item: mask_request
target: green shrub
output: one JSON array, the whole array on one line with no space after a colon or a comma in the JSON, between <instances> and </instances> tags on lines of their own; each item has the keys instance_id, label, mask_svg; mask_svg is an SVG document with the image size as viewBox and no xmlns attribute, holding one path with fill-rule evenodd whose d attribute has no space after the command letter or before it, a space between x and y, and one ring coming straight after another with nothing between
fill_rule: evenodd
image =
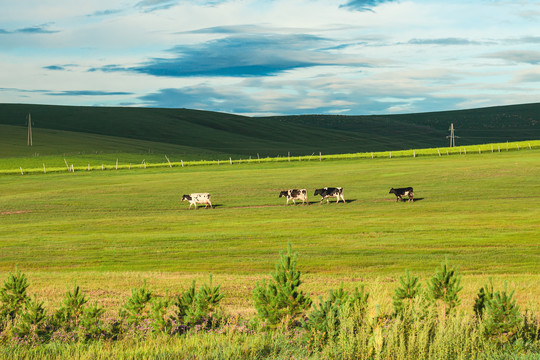
<instances>
[{"instance_id":1,"label":"green shrub","mask_svg":"<svg viewBox=\"0 0 540 360\"><path fill-rule=\"evenodd\" d=\"M3 320L12 322L22 310L29 299L29 297L26 292L29 285L26 275L17 270L15 273L9 273L8 278L4 281L3 286L0 290L0 327Z\"/></svg>"},{"instance_id":2,"label":"green shrub","mask_svg":"<svg viewBox=\"0 0 540 360\"><path fill-rule=\"evenodd\" d=\"M97 302L92 305L85 307L80 318L80 322L78 328L79 338L83 340L98 339L104 336L105 332L104 325L101 319L102 315L105 313L105 309L98 306Z\"/></svg>"},{"instance_id":3,"label":"green shrub","mask_svg":"<svg viewBox=\"0 0 540 360\"><path fill-rule=\"evenodd\" d=\"M481 319L483 316L484 310L486 306L487 302L489 302L493 296L493 291L492 278L489 279L489 284L484 285L479 291L475 300L473 307L474 314L476 315L477 319Z\"/></svg>"},{"instance_id":4,"label":"green shrub","mask_svg":"<svg viewBox=\"0 0 540 360\"><path fill-rule=\"evenodd\" d=\"M152 292L147 288L146 281L144 281L143 286L139 288L135 288L131 290L131 296L127 299L125 305L120 309L119 316L126 320L128 325L133 326L139 326L143 320L148 319L150 314L150 301L152 298Z\"/></svg>"},{"instance_id":5,"label":"green shrub","mask_svg":"<svg viewBox=\"0 0 540 360\"><path fill-rule=\"evenodd\" d=\"M174 304L177 309L175 318L181 325L188 326L199 325L205 323L209 326L220 319L219 303L225 295L220 292L220 285L212 286L212 275L210 275L208 284L203 284L197 292L195 285L195 281L193 281L192 286L179 296L177 298Z\"/></svg>"},{"instance_id":6,"label":"green shrub","mask_svg":"<svg viewBox=\"0 0 540 360\"><path fill-rule=\"evenodd\" d=\"M80 319L83 314L85 309L85 305L88 301L88 300L81 291L79 287L75 284L72 290L68 290L65 294L61 307L55 312L52 318L52 322L55 327L64 329L68 331L75 329L79 326Z\"/></svg>"},{"instance_id":7,"label":"green shrub","mask_svg":"<svg viewBox=\"0 0 540 360\"><path fill-rule=\"evenodd\" d=\"M320 302L309 315L306 326L310 331L313 344L318 346L340 334L339 330L344 317L351 318L353 313L356 319L360 320L355 323L361 322L367 309L367 302L370 294L365 291L362 285L360 292L357 287L351 295L343 289L343 284L336 291L330 289L328 298L325 302L320 295Z\"/></svg>"},{"instance_id":8,"label":"green shrub","mask_svg":"<svg viewBox=\"0 0 540 360\"><path fill-rule=\"evenodd\" d=\"M460 300L457 294L463 289L460 285L461 277L457 275L457 270L454 268L449 268L447 261L441 264L435 275L431 278L428 295L431 301L435 304L439 301L442 303L442 313L444 318L458 305L460 304Z\"/></svg>"},{"instance_id":9,"label":"green shrub","mask_svg":"<svg viewBox=\"0 0 540 360\"><path fill-rule=\"evenodd\" d=\"M168 311L171 301L167 293L164 298L154 297L151 303L151 317L153 321L152 326L156 332L170 333L172 329L172 324L171 320L168 316Z\"/></svg>"},{"instance_id":10,"label":"green shrub","mask_svg":"<svg viewBox=\"0 0 540 360\"><path fill-rule=\"evenodd\" d=\"M291 245L289 245L287 254L281 252L279 261L276 265L276 271L271 273L272 280L267 283L264 279L262 283L257 282L253 293L253 297L258 316L269 324L268 325L273 327L280 326L287 328L300 325L300 319L311 306L312 300L305 294L298 290L301 284L300 277L300 272L296 269L297 261L297 253L291 255Z\"/></svg>"},{"instance_id":11,"label":"green shrub","mask_svg":"<svg viewBox=\"0 0 540 360\"><path fill-rule=\"evenodd\" d=\"M407 268L405 277L399 277L400 286L394 290L393 303L395 315L402 315L408 310L412 308L412 304L415 298L419 297L421 287L419 282L419 278L415 276L411 276L409 271Z\"/></svg>"},{"instance_id":12,"label":"green shrub","mask_svg":"<svg viewBox=\"0 0 540 360\"><path fill-rule=\"evenodd\" d=\"M43 306L43 302L38 301L35 295L32 300L27 301L25 308L22 312L17 324L14 327L13 332L20 340L24 342L38 343L48 339L50 336L51 329L49 327L49 323L47 313Z\"/></svg>"},{"instance_id":13,"label":"green shrub","mask_svg":"<svg viewBox=\"0 0 540 360\"><path fill-rule=\"evenodd\" d=\"M519 329L521 321L518 305L513 297L514 291L507 293L506 288L505 290L493 292L489 299L485 302L484 329L486 334L498 338L502 341L506 341L513 338L517 333Z\"/></svg>"}]
</instances>

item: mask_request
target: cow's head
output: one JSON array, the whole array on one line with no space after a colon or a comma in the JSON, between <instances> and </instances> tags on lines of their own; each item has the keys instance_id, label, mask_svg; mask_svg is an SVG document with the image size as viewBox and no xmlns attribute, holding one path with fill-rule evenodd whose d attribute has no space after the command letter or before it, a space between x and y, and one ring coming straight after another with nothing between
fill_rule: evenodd
<instances>
[{"instance_id":1,"label":"cow's head","mask_svg":"<svg viewBox=\"0 0 540 360\"><path fill-rule=\"evenodd\" d=\"M390 188L392 189L388 192L390 193L394 193L395 195L395 189L394 188Z\"/></svg>"},{"instance_id":2,"label":"cow's head","mask_svg":"<svg viewBox=\"0 0 540 360\"><path fill-rule=\"evenodd\" d=\"M182 197L182 201L191 201L192 199L193 198L189 195L183 195Z\"/></svg>"},{"instance_id":3,"label":"cow's head","mask_svg":"<svg viewBox=\"0 0 540 360\"><path fill-rule=\"evenodd\" d=\"M323 194L323 190L325 189L315 189L314 196L318 195L318 194L322 195Z\"/></svg>"},{"instance_id":4,"label":"cow's head","mask_svg":"<svg viewBox=\"0 0 540 360\"><path fill-rule=\"evenodd\" d=\"M279 195L280 199L282 197L287 197L288 195L288 191L281 191Z\"/></svg>"}]
</instances>

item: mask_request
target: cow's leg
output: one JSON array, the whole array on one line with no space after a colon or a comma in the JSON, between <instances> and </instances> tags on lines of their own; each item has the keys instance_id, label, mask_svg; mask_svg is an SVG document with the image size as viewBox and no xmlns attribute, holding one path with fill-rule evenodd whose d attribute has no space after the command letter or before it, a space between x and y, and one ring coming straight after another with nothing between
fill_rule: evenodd
<instances>
[{"instance_id":1,"label":"cow's leg","mask_svg":"<svg viewBox=\"0 0 540 360\"><path fill-rule=\"evenodd\" d=\"M343 194L341 194L341 199L342 199L345 204L346 202L344 198Z\"/></svg>"},{"instance_id":2,"label":"cow's leg","mask_svg":"<svg viewBox=\"0 0 540 360\"><path fill-rule=\"evenodd\" d=\"M329 197L326 197L327 203L328 205L329 203Z\"/></svg>"},{"instance_id":3,"label":"cow's leg","mask_svg":"<svg viewBox=\"0 0 540 360\"><path fill-rule=\"evenodd\" d=\"M409 194L409 202L414 202L414 195L411 191Z\"/></svg>"},{"instance_id":4,"label":"cow's leg","mask_svg":"<svg viewBox=\"0 0 540 360\"><path fill-rule=\"evenodd\" d=\"M293 205L295 205L295 200L296 199L292 198Z\"/></svg>"},{"instance_id":5,"label":"cow's leg","mask_svg":"<svg viewBox=\"0 0 540 360\"><path fill-rule=\"evenodd\" d=\"M213 208L212 204L209 200L208 203L211 209L212 208Z\"/></svg>"},{"instance_id":6,"label":"cow's leg","mask_svg":"<svg viewBox=\"0 0 540 360\"><path fill-rule=\"evenodd\" d=\"M190 201L189 209L191 209L192 203Z\"/></svg>"}]
</instances>

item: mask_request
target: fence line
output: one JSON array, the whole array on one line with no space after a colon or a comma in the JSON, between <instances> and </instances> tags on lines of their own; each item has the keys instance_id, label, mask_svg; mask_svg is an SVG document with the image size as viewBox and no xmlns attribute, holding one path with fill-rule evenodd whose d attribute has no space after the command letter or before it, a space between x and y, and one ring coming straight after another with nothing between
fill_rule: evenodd
<instances>
[{"instance_id":1,"label":"fence line","mask_svg":"<svg viewBox=\"0 0 540 360\"><path fill-rule=\"evenodd\" d=\"M319 161L326 160L344 160L365 159L370 157L373 159L377 158L408 157L412 155L415 158L421 156L442 156L441 152L439 148L428 148L426 149L416 149L395 151L381 152L374 152L343 154L329 155L323 155L319 151ZM456 148L445 148L447 155L467 155L467 147L471 150L478 146L478 153L482 155L482 150L488 153L490 149L494 154L494 146L497 145L497 152L501 153L501 143L495 144L473 145ZM148 165L148 167L168 167L172 168L174 164L179 165L183 168L185 166L220 165L220 160L210 160L188 161L184 163L181 159L179 163L171 162L169 158L165 155L168 163L157 163ZM47 168L44 162L42 170L33 168L24 170L21 165L17 170L0 170L0 174L15 174L20 172L22 175L27 174L44 172L43 174L62 171L62 168ZM535 140L531 142L523 142L505 143L507 151L515 150L518 151L529 148L529 150L540 149L540 140ZM278 162L291 162L290 151L287 157L271 157L261 158L259 152L256 158L243 159L245 163ZM92 170L90 165L75 168L74 164L68 164L67 159L63 158L68 173L77 170ZM116 164L106 167L101 163L101 170L112 169L131 169L131 163L128 165L120 165L117 157ZM310 161L315 154L315 152L310 155L302 156L298 156L298 161ZM135 167L147 169L147 163L145 158L141 164ZM229 162L232 166L234 162L229 156ZM242 164L242 158L237 163Z\"/></svg>"}]
</instances>

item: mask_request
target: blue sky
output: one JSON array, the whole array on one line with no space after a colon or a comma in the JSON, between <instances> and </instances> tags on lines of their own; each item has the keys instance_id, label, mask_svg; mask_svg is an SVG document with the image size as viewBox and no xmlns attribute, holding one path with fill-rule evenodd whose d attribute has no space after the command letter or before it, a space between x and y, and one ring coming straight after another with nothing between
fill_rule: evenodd
<instances>
[{"instance_id":1,"label":"blue sky","mask_svg":"<svg viewBox=\"0 0 540 360\"><path fill-rule=\"evenodd\" d=\"M477 1L309 0L103 0L87 1L57 0L0 1L0 102L103 106L182 107L252 115L296 114L387 114L459 109L540 101L540 1L481 0Z\"/></svg>"}]
</instances>

